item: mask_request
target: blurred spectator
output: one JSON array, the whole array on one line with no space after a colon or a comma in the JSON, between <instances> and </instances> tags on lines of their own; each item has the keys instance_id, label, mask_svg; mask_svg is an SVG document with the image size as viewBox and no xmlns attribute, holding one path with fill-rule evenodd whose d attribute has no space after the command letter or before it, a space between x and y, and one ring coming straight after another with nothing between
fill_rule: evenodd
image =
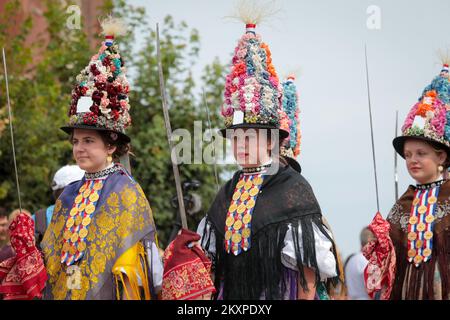
<instances>
[{"instance_id":1,"label":"blurred spectator","mask_svg":"<svg viewBox=\"0 0 450 320\"><path fill-rule=\"evenodd\" d=\"M367 293L364 282L364 270L368 262L362 253L362 249L368 242L374 238L372 232L366 227L361 231L360 236L361 250L357 253L350 255L344 265L346 285L347 289L348 299L351 300L368 300L370 299Z\"/></svg>"},{"instance_id":2,"label":"blurred spectator","mask_svg":"<svg viewBox=\"0 0 450 320\"><path fill-rule=\"evenodd\" d=\"M6 243L0 250L0 262L1 262L15 255L14 251L11 245L9 235L9 230L8 230L9 226L16 216L20 213L20 209L17 209L10 213L10 214L6 221L6 223L5 230L8 232L4 232L6 233ZM22 208L22 212L30 216L31 218L31 213L27 210Z\"/></svg>"},{"instance_id":3,"label":"blurred spectator","mask_svg":"<svg viewBox=\"0 0 450 320\"><path fill-rule=\"evenodd\" d=\"M0 249L4 247L2 246L5 246L7 242L7 229L8 217L6 209L2 207L0 207Z\"/></svg>"},{"instance_id":4,"label":"blurred spectator","mask_svg":"<svg viewBox=\"0 0 450 320\"><path fill-rule=\"evenodd\" d=\"M52 183L51 187L53 192L53 202L55 202L63 191L66 186L73 182L81 180L83 177L85 172L76 165L66 165L58 170L55 174ZM33 217L33 219L35 222L35 233L36 245L40 250L40 244L47 228L50 223L52 218L55 205L53 204L46 208L38 210Z\"/></svg>"}]
</instances>

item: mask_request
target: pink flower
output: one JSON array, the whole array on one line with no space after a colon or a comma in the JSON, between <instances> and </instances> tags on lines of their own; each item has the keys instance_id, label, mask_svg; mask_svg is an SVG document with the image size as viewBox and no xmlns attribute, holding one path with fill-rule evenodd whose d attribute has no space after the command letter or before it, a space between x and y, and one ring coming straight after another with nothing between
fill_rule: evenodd
<instances>
[{"instance_id":1,"label":"pink flower","mask_svg":"<svg viewBox=\"0 0 450 320\"><path fill-rule=\"evenodd\" d=\"M434 128L436 132L439 137L443 136L446 122L446 108L444 104L438 99L436 97L436 99L433 105L435 107L434 116L431 120L430 123Z\"/></svg>"},{"instance_id":2,"label":"pink flower","mask_svg":"<svg viewBox=\"0 0 450 320\"><path fill-rule=\"evenodd\" d=\"M411 127L414 121L415 115L416 117L417 110L420 104L419 102L415 104L410 111L407 116L403 126L402 127L402 132L403 132Z\"/></svg>"},{"instance_id":3,"label":"pink flower","mask_svg":"<svg viewBox=\"0 0 450 320\"><path fill-rule=\"evenodd\" d=\"M107 80L105 75L104 74L100 74L95 77L95 78L97 82L101 82L102 83L107 81L105 80Z\"/></svg>"},{"instance_id":4,"label":"pink flower","mask_svg":"<svg viewBox=\"0 0 450 320\"><path fill-rule=\"evenodd\" d=\"M102 98L101 101L101 105L102 107L106 107L108 106L110 102L109 99L105 98Z\"/></svg>"},{"instance_id":5,"label":"pink flower","mask_svg":"<svg viewBox=\"0 0 450 320\"><path fill-rule=\"evenodd\" d=\"M223 106L221 112L224 117L232 116L234 111L232 107L228 106L227 107Z\"/></svg>"}]
</instances>

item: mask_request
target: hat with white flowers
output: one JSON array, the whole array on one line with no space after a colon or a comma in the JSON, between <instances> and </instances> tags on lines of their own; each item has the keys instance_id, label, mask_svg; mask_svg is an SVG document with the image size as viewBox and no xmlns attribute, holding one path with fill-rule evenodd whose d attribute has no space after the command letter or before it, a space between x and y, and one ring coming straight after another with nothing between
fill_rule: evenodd
<instances>
[{"instance_id":1,"label":"hat with white flowers","mask_svg":"<svg viewBox=\"0 0 450 320\"><path fill-rule=\"evenodd\" d=\"M272 63L271 53L268 45L262 41L260 35L256 33L256 19L247 18L244 22L246 23L246 31L239 41L235 49L230 73L226 77L224 97L221 113L224 119L225 125L225 129L220 130L222 135L226 136L226 129L249 128L279 129L279 135L281 139L287 138L288 134L286 130L280 128L280 118L282 114L281 101L282 94L278 76Z\"/></svg>"}]
</instances>

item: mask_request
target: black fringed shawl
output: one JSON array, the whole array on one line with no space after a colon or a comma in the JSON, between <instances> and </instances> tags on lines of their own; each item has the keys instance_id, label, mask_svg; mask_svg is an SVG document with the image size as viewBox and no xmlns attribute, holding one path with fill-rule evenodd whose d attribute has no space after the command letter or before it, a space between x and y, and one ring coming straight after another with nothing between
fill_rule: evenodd
<instances>
[{"instance_id":1,"label":"black fringed shawl","mask_svg":"<svg viewBox=\"0 0 450 320\"><path fill-rule=\"evenodd\" d=\"M313 223L317 225L319 229L333 244L333 252L337 261L335 246L333 241L324 227L320 208L310 186L303 176L289 166L280 165L279 171L275 175L267 176L262 184L261 191L257 198L253 213L251 229L251 247L247 252L243 252L236 256L225 251L224 244L225 221L233 192L240 176L241 171L236 172L231 180L222 187L208 212L205 225L211 225L211 233L203 232L202 245L207 251L210 245L210 235L214 233L216 240L216 253L213 257L213 266L215 270L215 284L218 292L223 284L223 298L235 300L255 300L263 297L270 300L282 299L288 284L282 281L284 268L281 261L281 252L284 246L284 240L289 224L291 224L299 275L299 282L303 288L307 289L303 264L315 270L316 284L321 280L316 256ZM302 239L299 239L298 230L300 224L302 231ZM303 250L298 246L302 243ZM335 277L332 282L338 281ZM337 267L336 272L340 274Z\"/></svg>"}]
</instances>

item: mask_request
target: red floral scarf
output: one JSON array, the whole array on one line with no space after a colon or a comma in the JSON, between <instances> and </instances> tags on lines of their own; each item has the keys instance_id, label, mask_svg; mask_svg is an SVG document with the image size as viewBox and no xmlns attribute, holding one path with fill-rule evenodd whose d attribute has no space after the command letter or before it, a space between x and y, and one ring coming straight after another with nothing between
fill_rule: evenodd
<instances>
[{"instance_id":1,"label":"red floral scarf","mask_svg":"<svg viewBox=\"0 0 450 320\"><path fill-rule=\"evenodd\" d=\"M210 276L211 266L211 262L199 246L193 244L201 239L197 233L184 229L182 229L181 233L173 240L165 251L164 258L164 270L162 286L162 300L191 300L210 293L215 293L215 288Z\"/></svg>"},{"instance_id":2,"label":"red floral scarf","mask_svg":"<svg viewBox=\"0 0 450 320\"><path fill-rule=\"evenodd\" d=\"M9 227L11 243L16 255L0 263L0 292L5 300L30 300L34 298L41 298L45 283L47 279L47 275L41 254L35 245L34 232L34 221L26 214L20 213L13 221Z\"/></svg>"},{"instance_id":3,"label":"red floral scarf","mask_svg":"<svg viewBox=\"0 0 450 320\"><path fill-rule=\"evenodd\" d=\"M366 287L368 294L372 299L381 300L385 300L389 299L392 289L395 275L396 257L392 241L389 236L390 225L378 211L376 215L369 226L369 228L375 236L375 239L367 243L363 250L363 254L369 262L364 271L364 278Z\"/></svg>"}]
</instances>

